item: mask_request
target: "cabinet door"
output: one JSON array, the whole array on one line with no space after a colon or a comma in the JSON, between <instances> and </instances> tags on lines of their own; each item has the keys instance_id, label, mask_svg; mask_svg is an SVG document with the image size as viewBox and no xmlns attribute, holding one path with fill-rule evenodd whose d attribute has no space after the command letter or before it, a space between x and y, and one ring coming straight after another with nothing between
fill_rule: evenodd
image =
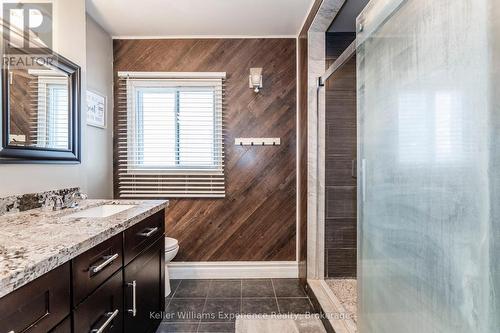
<instances>
[{"instance_id":1,"label":"cabinet door","mask_svg":"<svg viewBox=\"0 0 500 333\"><path fill-rule=\"evenodd\" d=\"M45 333L52 329L65 318L70 314L70 264L66 263L0 299L0 332L14 332Z\"/></svg>"},{"instance_id":2,"label":"cabinet door","mask_svg":"<svg viewBox=\"0 0 500 333\"><path fill-rule=\"evenodd\" d=\"M154 332L161 321L161 315L163 314L165 303L164 292L165 264L164 237L162 237L134 259L124 270L125 282L125 314L124 327L126 333L145 333Z\"/></svg>"},{"instance_id":3,"label":"cabinet door","mask_svg":"<svg viewBox=\"0 0 500 333\"><path fill-rule=\"evenodd\" d=\"M74 333L100 332L113 333L121 333L123 325L123 286L122 271L119 271L102 285L83 302L78 306L74 312Z\"/></svg>"}]
</instances>

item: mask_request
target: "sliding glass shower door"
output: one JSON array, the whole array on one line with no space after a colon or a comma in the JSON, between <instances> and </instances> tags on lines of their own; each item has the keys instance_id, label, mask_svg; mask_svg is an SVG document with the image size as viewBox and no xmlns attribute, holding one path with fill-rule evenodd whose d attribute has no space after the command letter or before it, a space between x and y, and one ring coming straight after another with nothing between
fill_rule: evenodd
<instances>
[{"instance_id":1,"label":"sliding glass shower door","mask_svg":"<svg viewBox=\"0 0 500 333\"><path fill-rule=\"evenodd\" d=\"M358 245L359 331L363 333L500 332L500 81L500 0L372 0L358 19L357 52L358 108L358 161L359 169L358 212L359 216Z\"/></svg>"}]
</instances>

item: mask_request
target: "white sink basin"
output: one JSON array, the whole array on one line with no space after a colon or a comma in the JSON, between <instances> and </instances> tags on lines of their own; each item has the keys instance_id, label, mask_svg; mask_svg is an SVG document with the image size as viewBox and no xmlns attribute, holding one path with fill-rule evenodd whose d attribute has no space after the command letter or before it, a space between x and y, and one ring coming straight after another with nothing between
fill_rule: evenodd
<instances>
[{"instance_id":1,"label":"white sink basin","mask_svg":"<svg viewBox=\"0 0 500 333\"><path fill-rule=\"evenodd\" d=\"M135 205L102 205L96 207L85 209L69 215L66 217L75 218L102 218L114 215L121 212L129 209L135 207Z\"/></svg>"}]
</instances>

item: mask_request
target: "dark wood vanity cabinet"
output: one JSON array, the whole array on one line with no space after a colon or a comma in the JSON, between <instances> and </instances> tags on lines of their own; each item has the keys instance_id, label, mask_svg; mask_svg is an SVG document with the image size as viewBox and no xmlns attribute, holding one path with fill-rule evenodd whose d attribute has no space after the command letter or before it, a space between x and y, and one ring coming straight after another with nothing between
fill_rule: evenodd
<instances>
[{"instance_id":1,"label":"dark wood vanity cabinet","mask_svg":"<svg viewBox=\"0 0 500 333\"><path fill-rule=\"evenodd\" d=\"M127 265L138 255L154 243L158 238L164 237L165 231L164 213L158 213L151 216L139 223L124 231L124 264Z\"/></svg>"},{"instance_id":2,"label":"dark wood vanity cabinet","mask_svg":"<svg viewBox=\"0 0 500 333\"><path fill-rule=\"evenodd\" d=\"M154 333L160 323L165 304L164 292L165 264L164 211L160 211L119 234L99 244L68 262L0 299L0 333L88 333L95 332L116 333L120 332L135 333Z\"/></svg>"},{"instance_id":3,"label":"dark wood vanity cabinet","mask_svg":"<svg viewBox=\"0 0 500 333\"><path fill-rule=\"evenodd\" d=\"M72 332L72 329L71 316L69 316L62 322L49 332L50 333L65 333Z\"/></svg>"},{"instance_id":4,"label":"dark wood vanity cabinet","mask_svg":"<svg viewBox=\"0 0 500 333\"><path fill-rule=\"evenodd\" d=\"M126 289L125 294L125 333L147 333L155 331L161 319L165 305L165 286L164 282L165 270L165 240L162 236L152 245L140 254L128 265L124 268L125 285Z\"/></svg>"},{"instance_id":5,"label":"dark wood vanity cabinet","mask_svg":"<svg viewBox=\"0 0 500 333\"><path fill-rule=\"evenodd\" d=\"M20 333L47 333L53 329L70 314L70 263L66 263L13 292L0 299L0 332L11 333L9 332Z\"/></svg>"},{"instance_id":6,"label":"dark wood vanity cabinet","mask_svg":"<svg viewBox=\"0 0 500 333\"><path fill-rule=\"evenodd\" d=\"M122 253L123 241L122 233L115 236L96 246L75 258L72 263L73 302L76 307L86 297L117 271L123 267L123 257Z\"/></svg>"}]
</instances>

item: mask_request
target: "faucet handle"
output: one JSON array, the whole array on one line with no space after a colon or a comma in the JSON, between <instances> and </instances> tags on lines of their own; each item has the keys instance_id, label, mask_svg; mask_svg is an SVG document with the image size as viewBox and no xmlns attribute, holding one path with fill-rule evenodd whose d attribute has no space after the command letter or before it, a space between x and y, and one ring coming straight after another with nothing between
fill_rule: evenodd
<instances>
[{"instance_id":1,"label":"faucet handle","mask_svg":"<svg viewBox=\"0 0 500 333\"><path fill-rule=\"evenodd\" d=\"M87 195L78 191L72 193L67 195L64 199L65 206L68 208L73 208L78 207L78 200L83 200L87 199Z\"/></svg>"},{"instance_id":2,"label":"faucet handle","mask_svg":"<svg viewBox=\"0 0 500 333\"><path fill-rule=\"evenodd\" d=\"M81 192L77 192L76 195L77 195L79 199L84 200L88 199L88 195Z\"/></svg>"},{"instance_id":3,"label":"faucet handle","mask_svg":"<svg viewBox=\"0 0 500 333\"><path fill-rule=\"evenodd\" d=\"M89 197L87 195L79 191L72 193L71 198L74 200L85 200Z\"/></svg>"},{"instance_id":4,"label":"faucet handle","mask_svg":"<svg viewBox=\"0 0 500 333\"><path fill-rule=\"evenodd\" d=\"M48 200L53 202L53 210L60 210L64 208L64 201L62 196L57 195L53 195L49 197Z\"/></svg>"}]
</instances>

